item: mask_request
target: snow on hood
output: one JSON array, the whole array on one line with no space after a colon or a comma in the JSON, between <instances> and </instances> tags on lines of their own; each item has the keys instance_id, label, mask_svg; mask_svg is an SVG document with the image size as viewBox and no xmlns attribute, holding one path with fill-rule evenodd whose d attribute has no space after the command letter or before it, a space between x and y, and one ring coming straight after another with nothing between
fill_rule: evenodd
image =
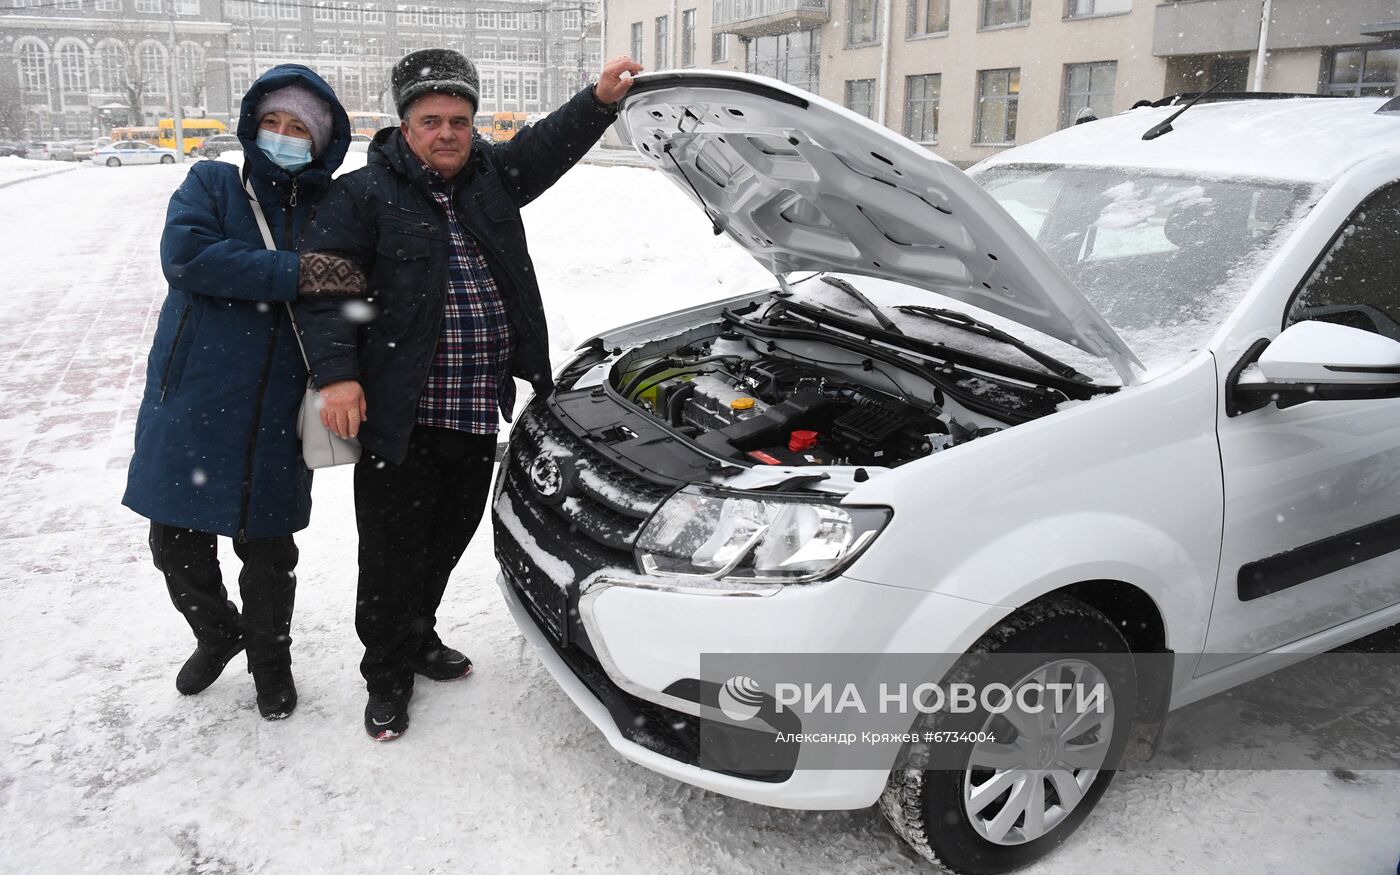
<instances>
[{"instance_id":1,"label":"snow on hood","mask_svg":"<svg viewBox=\"0 0 1400 875\"><path fill-rule=\"evenodd\" d=\"M844 108L774 80L737 73L707 72L640 75L621 105L618 127L644 157L702 204L717 233L726 233L777 277L803 270L836 271L890 280L932 291L995 313L1108 360L1126 384L1136 382L1137 358L1112 328L1029 235L990 195L952 164Z\"/></svg>"}]
</instances>

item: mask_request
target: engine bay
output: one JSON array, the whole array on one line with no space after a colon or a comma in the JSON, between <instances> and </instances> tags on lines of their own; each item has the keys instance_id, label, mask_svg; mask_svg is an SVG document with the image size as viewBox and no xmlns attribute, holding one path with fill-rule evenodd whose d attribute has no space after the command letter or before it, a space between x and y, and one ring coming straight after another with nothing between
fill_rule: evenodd
<instances>
[{"instance_id":1,"label":"engine bay","mask_svg":"<svg viewBox=\"0 0 1400 875\"><path fill-rule=\"evenodd\" d=\"M1001 424L970 415L954 416L941 392L931 385L924 399L871 386L878 381L900 389L888 370L864 361L868 382L851 378L850 371L862 371L859 359L843 367L830 367L786 357L759 354L744 335L729 330L707 341L683 344L668 354L629 362L623 359L613 371L617 394L714 455L750 465L814 466L896 466L1001 429Z\"/></svg>"}]
</instances>

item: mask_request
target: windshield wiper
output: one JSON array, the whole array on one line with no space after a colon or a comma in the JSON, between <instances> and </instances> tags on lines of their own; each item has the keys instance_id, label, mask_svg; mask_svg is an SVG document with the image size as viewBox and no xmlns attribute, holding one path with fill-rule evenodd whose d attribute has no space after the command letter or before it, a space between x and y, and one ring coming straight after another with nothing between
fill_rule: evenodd
<instances>
[{"instance_id":1,"label":"windshield wiper","mask_svg":"<svg viewBox=\"0 0 1400 875\"><path fill-rule=\"evenodd\" d=\"M1177 111L1162 122L1155 125L1143 134L1141 139L1149 141L1157 138L1173 130L1172 122L1179 117L1202 99L1222 86L1227 80L1222 77L1207 89L1190 100Z\"/></svg>"},{"instance_id":2,"label":"windshield wiper","mask_svg":"<svg viewBox=\"0 0 1400 875\"><path fill-rule=\"evenodd\" d=\"M822 275L822 281L844 292L864 305L882 328L891 333L899 335L904 335L903 331L876 305L857 289L845 280L827 275Z\"/></svg>"},{"instance_id":3,"label":"windshield wiper","mask_svg":"<svg viewBox=\"0 0 1400 875\"><path fill-rule=\"evenodd\" d=\"M894 308L901 312L923 317L1010 345L1057 376L1081 382L1092 382L1091 378L1046 353L1040 351L1001 329L954 310L918 305L899 305Z\"/></svg>"}]
</instances>

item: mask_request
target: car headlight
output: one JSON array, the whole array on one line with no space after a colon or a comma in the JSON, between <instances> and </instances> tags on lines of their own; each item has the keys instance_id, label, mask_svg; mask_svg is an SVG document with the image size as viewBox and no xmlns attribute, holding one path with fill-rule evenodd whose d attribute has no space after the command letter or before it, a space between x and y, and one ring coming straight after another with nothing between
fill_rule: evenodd
<instances>
[{"instance_id":1,"label":"car headlight","mask_svg":"<svg viewBox=\"0 0 1400 875\"><path fill-rule=\"evenodd\" d=\"M888 508L839 506L839 496L821 497L731 491L703 485L690 485L673 494L652 516L636 541L636 553L642 573L651 575L716 578L754 582L797 582L819 579L835 572L864 550L892 515Z\"/></svg>"}]
</instances>

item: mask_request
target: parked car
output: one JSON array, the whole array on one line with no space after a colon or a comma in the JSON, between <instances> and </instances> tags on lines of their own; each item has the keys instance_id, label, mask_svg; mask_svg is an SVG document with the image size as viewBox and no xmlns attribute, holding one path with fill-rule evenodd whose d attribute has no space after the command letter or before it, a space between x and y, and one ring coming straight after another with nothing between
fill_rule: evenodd
<instances>
[{"instance_id":1,"label":"parked car","mask_svg":"<svg viewBox=\"0 0 1400 875\"><path fill-rule=\"evenodd\" d=\"M66 143L55 141L37 141L29 143L26 157L38 160L72 160L73 153L71 147Z\"/></svg>"},{"instance_id":2,"label":"parked car","mask_svg":"<svg viewBox=\"0 0 1400 875\"><path fill-rule=\"evenodd\" d=\"M193 154L208 158L216 158L225 152L234 151L242 151L242 144L236 135L221 134L206 138L200 147L194 150Z\"/></svg>"},{"instance_id":3,"label":"parked car","mask_svg":"<svg viewBox=\"0 0 1400 875\"><path fill-rule=\"evenodd\" d=\"M24 144L15 142L0 141L0 157L26 157L29 148Z\"/></svg>"},{"instance_id":4,"label":"parked car","mask_svg":"<svg viewBox=\"0 0 1400 875\"><path fill-rule=\"evenodd\" d=\"M779 287L614 328L585 343L557 372L554 392L531 399L513 428L492 503L500 586L515 620L558 683L622 756L676 779L752 802L797 809L881 808L917 852L957 872L1006 872L1048 853L1078 827L1100 799L1129 735L1150 745L1166 712L1272 671L1280 654L1318 654L1400 621L1400 557L1395 495L1400 476L1400 302L1393 291L1400 240L1400 100L1306 99L1217 103L1138 109L1050 135L979 164L968 173L842 107L768 79L710 72L640 75L621 105L619 128L646 159L697 203L697 213L773 272ZM740 723L773 693L702 674L702 654L846 654L843 672L867 654L953 654L952 676L1017 692L1052 670L1107 679L1097 714L1063 701L1043 720L998 724L996 714L934 714L912 728L971 730L943 749L956 768L804 769L734 765L724 745L746 731L780 742L772 726ZM1024 672L1008 674L987 657L1020 653ZM1176 654L1175 674L1142 670L1158 654Z\"/></svg>"},{"instance_id":5,"label":"parked car","mask_svg":"<svg viewBox=\"0 0 1400 875\"><path fill-rule=\"evenodd\" d=\"M175 164L177 154L174 149L163 148L139 141L123 141L108 145L94 151L92 157L93 162L111 167L135 164Z\"/></svg>"},{"instance_id":6,"label":"parked car","mask_svg":"<svg viewBox=\"0 0 1400 875\"><path fill-rule=\"evenodd\" d=\"M105 145L99 141L78 141L70 144L70 148L73 156L71 160L80 161L90 160L95 151Z\"/></svg>"}]
</instances>

